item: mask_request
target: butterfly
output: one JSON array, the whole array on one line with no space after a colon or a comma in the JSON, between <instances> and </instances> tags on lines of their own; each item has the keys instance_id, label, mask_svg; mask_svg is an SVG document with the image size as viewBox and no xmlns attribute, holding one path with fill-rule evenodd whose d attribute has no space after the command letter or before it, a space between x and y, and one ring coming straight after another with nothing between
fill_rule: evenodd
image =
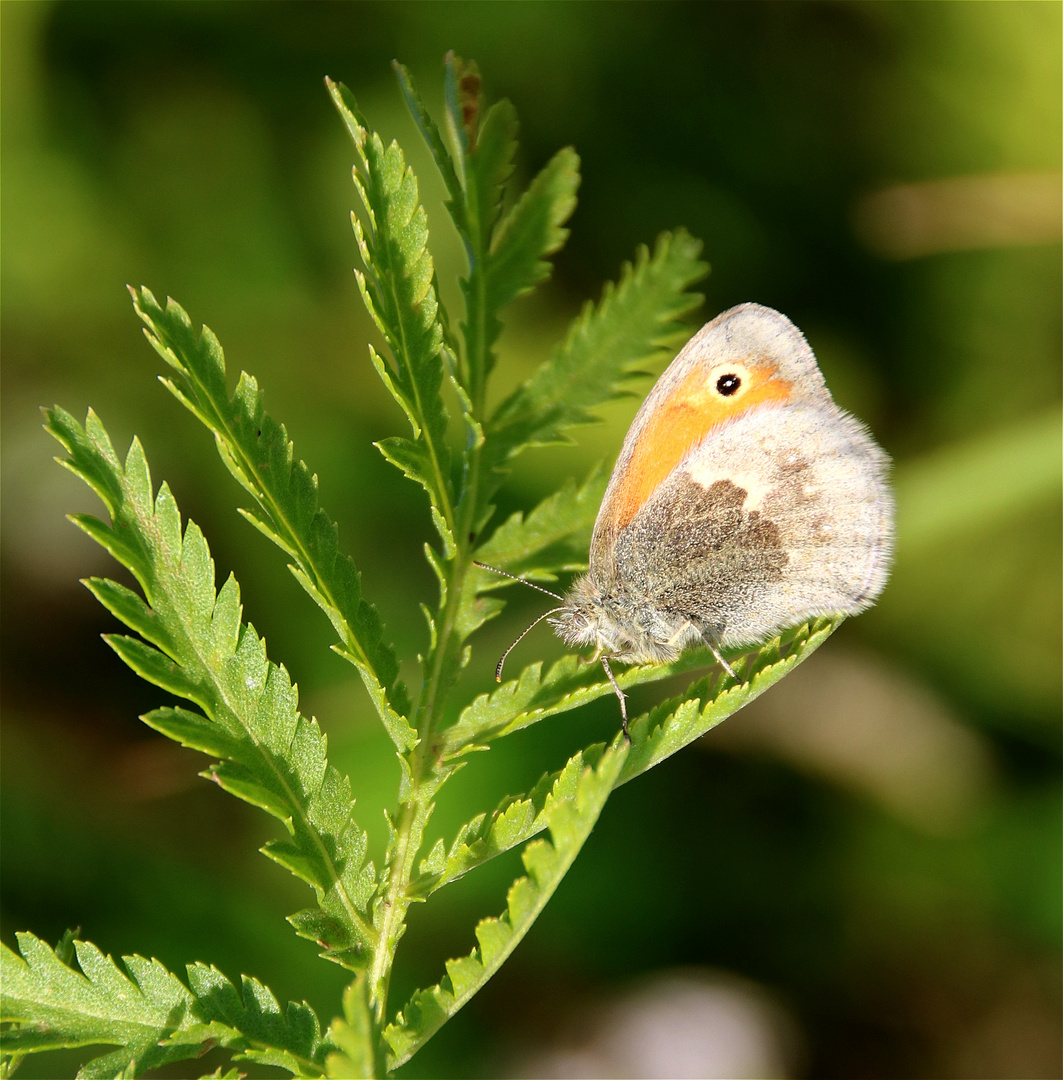
<instances>
[{"instance_id":1,"label":"butterfly","mask_svg":"<svg viewBox=\"0 0 1063 1080\"><path fill-rule=\"evenodd\" d=\"M574 582L559 607L542 615L570 647L593 646L620 701L623 726L627 733L627 705L609 663L668 663L692 646L707 646L729 675L739 680L720 650L754 645L815 617L853 615L870 607L885 586L892 557L894 505L888 482L889 459L861 422L835 405L805 337L784 314L749 302L724 312L691 337L650 391L628 431L598 513L591 540L588 572Z\"/></svg>"}]
</instances>

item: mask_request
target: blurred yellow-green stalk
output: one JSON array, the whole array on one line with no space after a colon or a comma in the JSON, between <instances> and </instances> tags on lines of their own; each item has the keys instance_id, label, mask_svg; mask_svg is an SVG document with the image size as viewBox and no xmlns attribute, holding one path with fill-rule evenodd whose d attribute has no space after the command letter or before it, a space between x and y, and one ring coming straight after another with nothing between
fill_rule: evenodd
<instances>
[{"instance_id":1,"label":"blurred yellow-green stalk","mask_svg":"<svg viewBox=\"0 0 1063 1080\"><path fill-rule=\"evenodd\" d=\"M239 495L202 429L154 382L159 362L140 335L124 284L172 295L221 337L231 369L254 372L308 464L401 654L413 659L426 637L417 602L434 594L420 546L430 533L423 498L370 445L403 425L367 361L371 331L353 280L351 148L322 86L325 74L347 82L377 130L400 140L421 180L444 300L459 317L461 252L388 65L400 57L438 109L445 50L478 60L488 96L512 98L522 121L522 178L569 142L584 162L579 207L550 285L512 310L494 391L508 390L539 363L582 303L661 230L682 224L704 240L711 267L703 318L746 299L780 308L806 332L838 401L867 421L896 461L899 557L884 599L763 700L645 778L618 791L558 895L500 975L406 1068L403 1076L1060 1076L1061 752L1061 11L1059 3L5 3L0 4L2 461L2 935L28 928L54 942L71 925L108 952L154 954L176 971L195 958L259 976L282 997L307 998L326 1021L336 1012L344 975L294 936L282 917L305 902L301 887L255 852L271 834L268 821L195 776L203 761L152 734L137 720L160 696L129 673L98 637L114 625L76 580L115 569L62 515L97 508L79 483L55 465L36 407L96 408L121 447L139 433L156 473L208 535L221 575L236 572L249 616L328 733L335 763L353 776L361 823L379 835L398 769L353 670L329 651L330 630L268 545L233 512ZM516 735L454 780L433 824L438 836L616 726L615 703ZM516 857L496 861L414 913L393 982L395 1003L471 947L475 919L500 911ZM613 460L637 400L614 407L572 447L526 455L502 498L501 513L527 508L564 479ZM531 594L481 634L467 685L488 690L495 658L537 605ZM513 663L558 656L561 647L545 629L522 643ZM23 1076L55 1075L62 1059L26 1062Z\"/></svg>"}]
</instances>

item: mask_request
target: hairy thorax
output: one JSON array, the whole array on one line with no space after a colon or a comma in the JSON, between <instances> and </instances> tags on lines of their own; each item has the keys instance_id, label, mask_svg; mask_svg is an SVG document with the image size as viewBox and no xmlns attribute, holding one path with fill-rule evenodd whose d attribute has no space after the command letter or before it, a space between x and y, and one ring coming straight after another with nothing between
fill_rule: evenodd
<instances>
[{"instance_id":1,"label":"hairy thorax","mask_svg":"<svg viewBox=\"0 0 1063 1080\"><path fill-rule=\"evenodd\" d=\"M605 593L601 590L590 575L584 575L575 582L565 598L565 604L557 616L548 620L560 637L572 648L593 645L596 655L634 664L670 662L678 657L685 647L702 639L697 629L683 620L668 616L622 592Z\"/></svg>"}]
</instances>

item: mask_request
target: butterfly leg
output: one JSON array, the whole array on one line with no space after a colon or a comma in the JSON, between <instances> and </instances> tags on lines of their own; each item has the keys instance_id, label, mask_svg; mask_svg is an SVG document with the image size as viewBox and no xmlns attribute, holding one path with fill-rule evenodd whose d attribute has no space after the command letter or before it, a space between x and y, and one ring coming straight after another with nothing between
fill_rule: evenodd
<instances>
[{"instance_id":1,"label":"butterfly leg","mask_svg":"<svg viewBox=\"0 0 1063 1080\"><path fill-rule=\"evenodd\" d=\"M686 620L679 628L663 645L667 648L675 648L679 640L685 633L689 629L698 629L692 621Z\"/></svg>"},{"instance_id":2,"label":"butterfly leg","mask_svg":"<svg viewBox=\"0 0 1063 1080\"><path fill-rule=\"evenodd\" d=\"M686 620L665 644L665 647L675 647L680 639L688 629L693 629L699 633L712 652L714 657L730 677L739 683L742 681L734 670L718 650L710 634L704 629L698 626L691 620Z\"/></svg>"},{"instance_id":3,"label":"butterfly leg","mask_svg":"<svg viewBox=\"0 0 1063 1080\"><path fill-rule=\"evenodd\" d=\"M710 640L706 639L709 647L715 658L730 677L737 683L742 683L741 679L728 662L721 654L714 643Z\"/></svg>"},{"instance_id":4,"label":"butterfly leg","mask_svg":"<svg viewBox=\"0 0 1063 1080\"><path fill-rule=\"evenodd\" d=\"M667 644L674 644L681 634L685 632L687 628L692 627L697 630L704 642L708 647L716 660L730 677L737 683L741 684L742 680L736 672L720 652L716 644L716 635L720 632L706 624L700 624L688 619L673 636Z\"/></svg>"},{"instance_id":5,"label":"butterfly leg","mask_svg":"<svg viewBox=\"0 0 1063 1080\"><path fill-rule=\"evenodd\" d=\"M608 679L619 701L622 720L622 726L625 738L630 745L631 740L628 728L628 718L626 706L626 696L621 689L618 684L609 665L607 657L602 656L601 662Z\"/></svg>"}]
</instances>

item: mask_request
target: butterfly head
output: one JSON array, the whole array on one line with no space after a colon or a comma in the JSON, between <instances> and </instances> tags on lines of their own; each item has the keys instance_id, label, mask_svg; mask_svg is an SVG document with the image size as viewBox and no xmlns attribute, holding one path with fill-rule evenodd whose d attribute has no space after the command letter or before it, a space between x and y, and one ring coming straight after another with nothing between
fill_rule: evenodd
<instances>
[{"instance_id":1,"label":"butterfly head","mask_svg":"<svg viewBox=\"0 0 1063 1080\"><path fill-rule=\"evenodd\" d=\"M577 580L566 595L564 605L548 620L555 631L569 646L576 648L591 644L598 645L600 640L600 628L605 614L601 593L588 574Z\"/></svg>"},{"instance_id":2,"label":"butterfly head","mask_svg":"<svg viewBox=\"0 0 1063 1080\"><path fill-rule=\"evenodd\" d=\"M618 596L607 597L596 583L591 573L576 580L566 596L564 605L548 620L560 638L573 648L593 646L596 655L606 655L629 662L642 655L642 635L630 611L624 610L624 601Z\"/></svg>"}]
</instances>

